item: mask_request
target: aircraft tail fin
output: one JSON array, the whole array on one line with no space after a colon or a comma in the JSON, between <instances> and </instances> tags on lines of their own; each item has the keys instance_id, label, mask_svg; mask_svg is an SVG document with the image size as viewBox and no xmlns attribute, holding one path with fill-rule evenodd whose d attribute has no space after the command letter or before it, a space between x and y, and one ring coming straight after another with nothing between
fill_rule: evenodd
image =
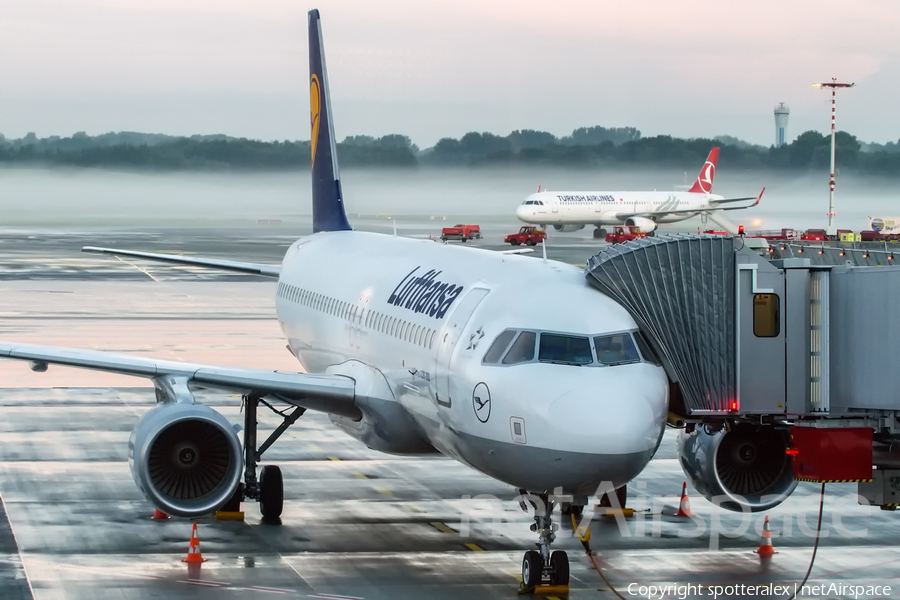
<instances>
[{"instance_id":1,"label":"aircraft tail fin","mask_svg":"<svg viewBox=\"0 0 900 600\"><path fill-rule=\"evenodd\" d=\"M711 193L716 170L716 166L719 152L718 146L711 149L711 150L695 182L689 192L694 193L700 193L709 194Z\"/></svg>"},{"instance_id":2,"label":"aircraft tail fin","mask_svg":"<svg viewBox=\"0 0 900 600\"><path fill-rule=\"evenodd\" d=\"M347 230L351 229L345 213L338 165L330 99L319 12L315 9L309 11L309 54L312 179L313 232Z\"/></svg>"}]
</instances>

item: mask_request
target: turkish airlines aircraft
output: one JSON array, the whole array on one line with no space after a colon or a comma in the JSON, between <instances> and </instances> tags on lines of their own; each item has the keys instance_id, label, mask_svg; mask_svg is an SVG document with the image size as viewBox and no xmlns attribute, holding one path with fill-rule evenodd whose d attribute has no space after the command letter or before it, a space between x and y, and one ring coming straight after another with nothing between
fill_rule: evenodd
<instances>
[{"instance_id":1,"label":"turkish airlines aircraft","mask_svg":"<svg viewBox=\"0 0 900 600\"><path fill-rule=\"evenodd\" d=\"M558 231L577 231L588 225L596 226L594 238L604 238L606 233L602 226L615 225L637 226L642 232L652 234L659 223L673 223L704 213L715 211L746 209L757 205L760 201L765 188L755 197L748 197L727 199L711 193L715 175L719 148L713 147L694 184L688 191L656 192L638 192L630 191L608 192L539 192L528 196L516 211L516 217L527 223L553 226ZM755 200L751 205L733 207L722 207L725 203Z\"/></svg>"},{"instance_id":2,"label":"turkish airlines aircraft","mask_svg":"<svg viewBox=\"0 0 900 600\"><path fill-rule=\"evenodd\" d=\"M532 496L540 551L530 550L523 561L523 580L531 588L545 578L562 585L568 583L568 559L563 551L551 552L553 493L570 495L569 509L576 514L604 482L619 489L646 467L661 441L667 415L668 379L633 319L620 305L589 286L581 269L565 264L477 249L351 230L346 217L337 160L318 10L309 12L313 224L315 233L292 244L279 266L89 247L89 251L257 274L278 279L274 303L288 346L305 371L293 373L179 362L89 350L0 342L0 357L30 361L33 371L45 371L52 363L148 378L155 386L158 405L139 420L129 442L129 456L135 483L158 509L176 515L193 518L246 499L258 499L263 518L278 519L283 507L282 473L274 466L264 466L257 481L257 460L269 445L306 410L326 412L337 427L373 449L395 454L442 453ZM194 402L193 390L211 388L245 395L243 441L222 414ZM257 443L256 416L259 404L284 408L285 424L261 445Z\"/></svg>"}]
</instances>

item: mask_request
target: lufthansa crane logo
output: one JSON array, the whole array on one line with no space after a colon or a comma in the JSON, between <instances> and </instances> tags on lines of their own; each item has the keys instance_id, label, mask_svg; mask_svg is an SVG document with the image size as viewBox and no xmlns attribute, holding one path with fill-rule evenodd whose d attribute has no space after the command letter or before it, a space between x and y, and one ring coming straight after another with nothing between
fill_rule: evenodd
<instances>
[{"instance_id":1,"label":"lufthansa crane logo","mask_svg":"<svg viewBox=\"0 0 900 600\"><path fill-rule=\"evenodd\" d=\"M698 182L702 192L708 194L710 194L713 183L716 167L714 163L710 161L706 161L699 177L698 178Z\"/></svg>"},{"instance_id":2,"label":"lufthansa crane logo","mask_svg":"<svg viewBox=\"0 0 900 600\"><path fill-rule=\"evenodd\" d=\"M321 108L321 97L320 84L317 75L313 74L310 80L310 102L311 124L311 160L313 167L315 160L320 122Z\"/></svg>"},{"instance_id":3,"label":"lufthansa crane logo","mask_svg":"<svg viewBox=\"0 0 900 600\"><path fill-rule=\"evenodd\" d=\"M473 407L476 418L482 423L486 423L490 417L491 413L491 398L489 390L486 384L482 382L477 384L473 392Z\"/></svg>"}]
</instances>

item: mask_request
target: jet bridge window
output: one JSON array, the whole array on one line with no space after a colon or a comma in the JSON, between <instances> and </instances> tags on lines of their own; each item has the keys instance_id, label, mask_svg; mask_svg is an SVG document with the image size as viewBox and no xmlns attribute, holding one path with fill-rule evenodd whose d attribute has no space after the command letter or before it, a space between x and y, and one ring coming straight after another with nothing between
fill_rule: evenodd
<instances>
[{"instance_id":1,"label":"jet bridge window","mask_svg":"<svg viewBox=\"0 0 900 600\"><path fill-rule=\"evenodd\" d=\"M539 361L577 365L585 365L594 362L589 338L576 336L542 333L540 342Z\"/></svg>"},{"instance_id":2,"label":"jet bridge window","mask_svg":"<svg viewBox=\"0 0 900 600\"><path fill-rule=\"evenodd\" d=\"M501 364L509 365L532 361L535 355L536 333L529 331L522 331L519 335L504 358Z\"/></svg>"},{"instance_id":3,"label":"jet bridge window","mask_svg":"<svg viewBox=\"0 0 900 600\"><path fill-rule=\"evenodd\" d=\"M640 362L640 356L636 347L629 333L625 332L618 334L594 337L594 343L598 360L601 364L609 366L627 364Z\"/></svg>"},{"instance_id":4,"label":"jet bridge window","mask_svg":"<svg viewBox=\"0 0 900 600\"><path fill-rule=\"evenodd\" d=\"M494 364L500 359L512 340L518 331L510 329L504 331L497 337L488 350L483 359L483 364Z\"/></svg>"},{"instance_id":5,"label":"jet bridge window","mask_svg":"<svg viewBox=\"0 0 900 600\"><path fill-rule=\"evenodd\" d=\"M777 337L780 332L780 302L779 297L775 294L755 294L753 298L753 331L755 336L760 337Z\"/></svg>"}]
</instances>

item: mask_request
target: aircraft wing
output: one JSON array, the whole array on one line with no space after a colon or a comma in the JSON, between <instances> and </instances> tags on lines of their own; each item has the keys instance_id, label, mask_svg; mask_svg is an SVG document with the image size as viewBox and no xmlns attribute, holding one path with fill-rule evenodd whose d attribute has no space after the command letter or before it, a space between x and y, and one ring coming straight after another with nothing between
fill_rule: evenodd
<instances>
[{"instance_id":1,"label":"aircraft wing","mask_svg":"<svg viewBox=\"0 0 900 600\"><path fill-rule=\"evenodd\" d=\"M718 211L737 210L741 210L753 207L759 204L765 190L765 186L757 197L752 197L727 199L716 201L717 206L705 208L684 209L676 210L667 210L656 212L649 211L632 213L616 213L616 218L623 220L632 217L647 217L660 216L676 214L697 214ZM719 208L718 204L740 201L742 200L755 200L752 204L736 207L725 207Z\"/></svg>"},{"instance_id":2,"label":"aircraft wing","mask_svg":"<svg viewBox=\"0 0 900 600\"><path fill-rule=\"evenodd\" d=\"M82 368L152 379L180 378L192 387L220 389L235 393L267 396L308 409L358 419L362 415L355 402L355 380L339 375L322 375L202 364L167 360L94 350L26 344L0 341L0 358L30 361L32 370L43 372L51 364Z\"/></svg>"},{"instance_id":3,"label":"aircraft wing","mask_svg":"<svg viewBox=\"0 0 900 600\"><path fill-rule=\"evenodd\" d=\"M280 276L280 267L276 266L253 263L248 263L226 260L205 258L153 253L87 246L82 248L83 252L107 254L140 258L149 260L204 267L276 278Z\"/></svg>"}]
</instances>

